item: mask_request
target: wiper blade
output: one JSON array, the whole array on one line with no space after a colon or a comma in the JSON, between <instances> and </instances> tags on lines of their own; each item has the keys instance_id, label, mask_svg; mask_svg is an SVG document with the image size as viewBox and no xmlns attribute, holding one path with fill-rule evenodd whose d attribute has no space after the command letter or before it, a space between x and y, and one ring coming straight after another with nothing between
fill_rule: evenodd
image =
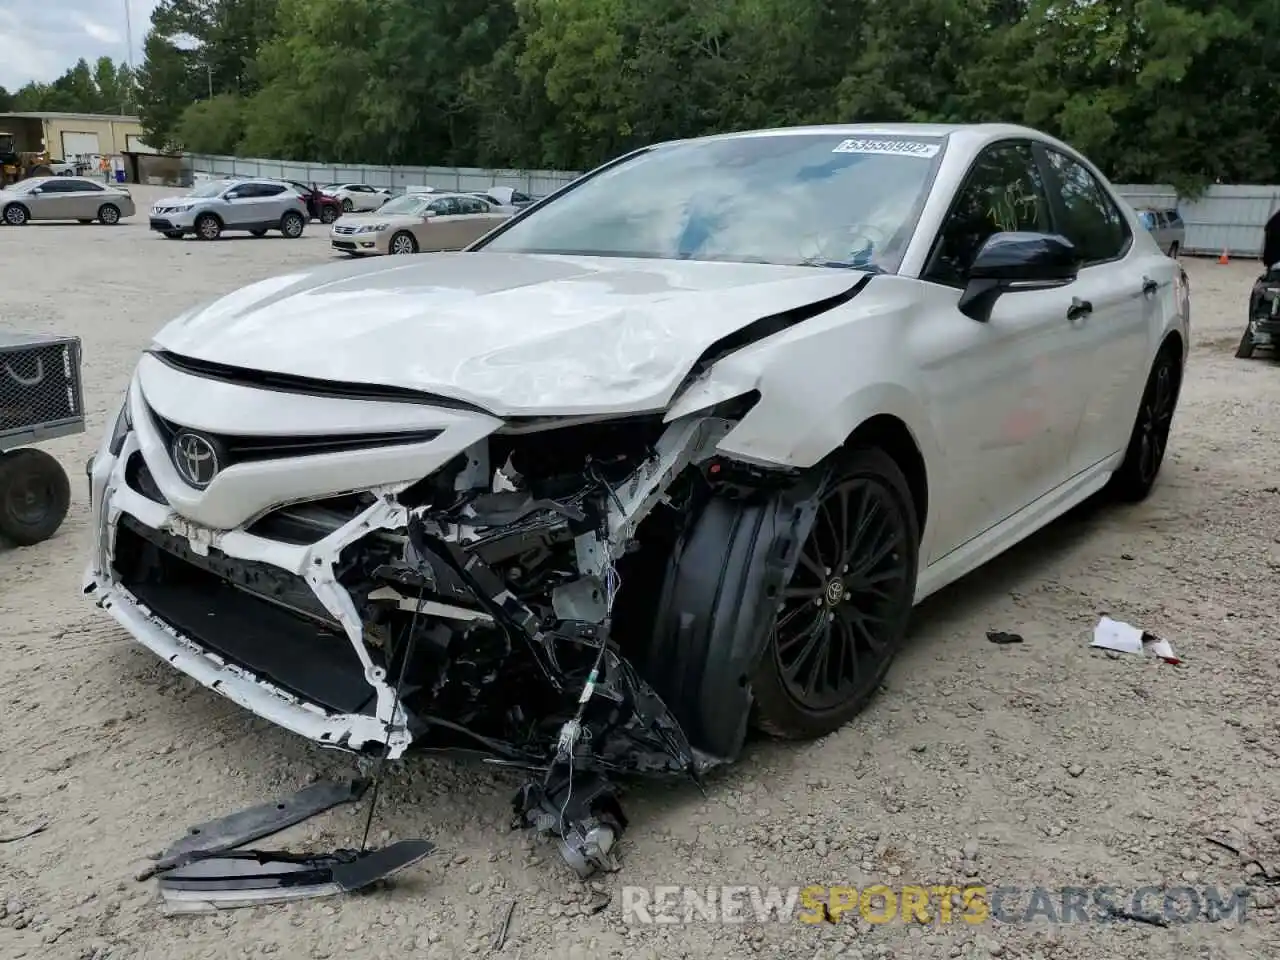
<instances>
[{"instance_id":1,"label":"wiper blade","mask_svg":"<svg viewBox=\"0 0 1280 960\"><path fill-rule=\"evenodd\" d=\"M874 264L849 261L814 259L801 260L799 265L833 269L852 269L874 274L883 274L885 270Z\"/></svg>"}]
</instances>

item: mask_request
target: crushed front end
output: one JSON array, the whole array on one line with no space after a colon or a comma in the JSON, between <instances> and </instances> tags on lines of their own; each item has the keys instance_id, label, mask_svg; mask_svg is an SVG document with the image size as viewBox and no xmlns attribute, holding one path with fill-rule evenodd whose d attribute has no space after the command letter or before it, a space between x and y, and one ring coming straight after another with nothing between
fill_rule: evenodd
<instances>
[{"instance_id":1,"label":"crushed front end","mask_svg":"<svg viewBox=\"0 0 1280 960\"><path fill-rule=\"evenodd\" d=\"M769 622L766 584L781 585L802 511L759 493L770 485L762 475L744 479L714 451L755 395L664 423L662 413L587 422L497 420L475 410L414 408L420 422L412 432L241 436L215 432L180 400L183 372L148 356L140 366L118 420L89 468L96 543L84 589L140 642L187 675L270 721L321 744L394 760L412 749L470 755L532 774L516 810L527 824L579 836L577 859L600 865L621 822L601 778L617 774L695 775L739 748L750 702L744 679ZM698 535L693 520L738 491L760 534L736 562L737 590L753 589L724 616L713 567L728 564L715 528ZM286 427L320 410L321 397L277 396L272 417ZM221 383L229 411L263 397L254 384ZM371 479L376 473L387 481L316 497L338 477ZM380 410L377 397L349 401L367 404L350 422ZM709 577L712 585L691 608L689 591ZM576 828L560 822L573 793Z\"/></svg>"}]
</instances>

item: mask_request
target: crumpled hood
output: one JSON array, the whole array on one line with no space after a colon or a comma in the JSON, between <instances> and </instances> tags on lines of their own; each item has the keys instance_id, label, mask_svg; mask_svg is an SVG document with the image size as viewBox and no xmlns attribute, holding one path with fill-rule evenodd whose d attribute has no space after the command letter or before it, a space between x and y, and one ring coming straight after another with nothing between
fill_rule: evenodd
<instances>
[{"instance_id":1,"label":"crumpled hood","mask_svg":"<svg viewBox=\"0 0 1280 960\"><path fill-rule=\"evenodd\" d=\"M850 270L709 262L527 255L477 252L425 255L326 265L258 282L175 319L155 337L155 347L204 361L311 378L414 389L470 402L503 417L617 413L663 409L703 351L721 338L758 319L848 292L864 275Z\"/></svg>"}]
</instances>

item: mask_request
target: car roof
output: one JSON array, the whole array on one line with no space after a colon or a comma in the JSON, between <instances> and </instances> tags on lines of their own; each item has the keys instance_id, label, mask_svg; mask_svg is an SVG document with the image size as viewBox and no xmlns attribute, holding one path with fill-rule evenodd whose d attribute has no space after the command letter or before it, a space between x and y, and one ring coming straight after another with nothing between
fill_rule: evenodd
<instances>
[{"instance_id":1,"label":"car roof","mask_svg":"<svg viewBox=\"0 0 1280 960\"><path fill-rule=\"evenodd\" d=\"M961 148L958 152L962 154L973 153L992 141L1013 138L1022 138L1036 140L1078 155L1078 150L1042 131L1024 125L1001 123L904 123L849 123L766 128L674 140L656 146L723 140L771 137L826 135L847 137L866 136L897 137L922 137L946 139Z\"/></svg>"}]
</instances>

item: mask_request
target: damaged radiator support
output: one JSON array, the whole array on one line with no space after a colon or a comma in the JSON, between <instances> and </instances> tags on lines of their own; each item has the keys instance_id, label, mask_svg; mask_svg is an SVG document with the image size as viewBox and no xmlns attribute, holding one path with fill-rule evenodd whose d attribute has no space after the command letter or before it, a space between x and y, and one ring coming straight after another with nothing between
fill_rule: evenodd
<instances>
[{"instance_id":1,"label":"damaged radiator support","mask_svg":"<svg viewBox=\"0 0 1280 960\"><path fill-rule=\"evenodd\" d=\"M611 485L592 462L585 465L583 487L567 498L538 497L535 491L473 494L481 482L489 484L487 456L478 453L454 482L464 496L462 506L409 508L406 547L397 568L397 581L405 587L459 581L504 641L498 652L528 651L558 708L540 718L542 730L498 758L523 757L535 777L520 790L514 802L517 824L558 837L563 858L581 875L615 867L610 850L626 824L607 775L635 773L697 776L711 761L693 749L672 711L625 657L611 637L611 613L619 582L616 565L646 515L667 497L667 490L686 467L708 457L732 424L716 418L692 418L666 430L651 453L634 471ZM520 598L502 574L481 555L503 556L502 543L540 536L571 547L576 572L549 591L550 608L540 612ZM446 717L415 717L426 728L441 724L453 728Z\"/></svg>"}]
</instances>

